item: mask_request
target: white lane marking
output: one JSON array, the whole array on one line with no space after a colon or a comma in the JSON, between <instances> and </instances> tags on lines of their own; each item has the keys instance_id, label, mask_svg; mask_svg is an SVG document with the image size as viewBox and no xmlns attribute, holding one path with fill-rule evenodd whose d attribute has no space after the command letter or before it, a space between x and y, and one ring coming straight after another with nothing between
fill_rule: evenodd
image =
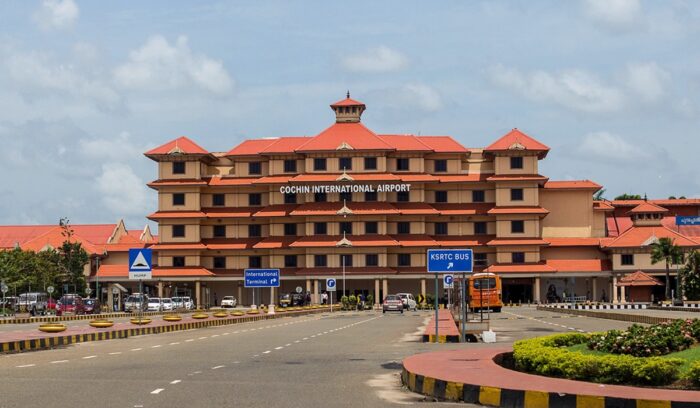
<instances>
[{"instance_id":1,"label":"white lane marking","mask_svg":"<svg viewBox=\"0 0 700 408\"><path fill-rule=\"evenodd\" d=\"M111 355L118 355L123 353L121 352L111 352L107 354Z\"/></svg>"},{"instance_id":2,"label":"white lane marking","mask_svg":"<svg viewBox=\"0 0 700 408\"><path fill-rule=\"evenodd\" d=\"M178 345L181 343L179 342L173 342L168 345Z\"/></svg>"},{"instance_id":3,"label":"white lane marking","mask_svg":"<svg viewBox=\"0 0 700 408\"><path fill-rule=\"evenodd\" d=\"M98 356L96 355L90 355L92 356L87 356L81 358L83 359L90 359L95 358Z\"/></svg>"},{"instance_id":4,"label":"white lane marking","mask_svg":"<svg viewBox=\"0 0 700 408\"><path fill-rule=\"evenodd\" d=\"M18 368L32 367L36 365L37 364L25 364L27 365L23 365L15 366Z\"/></svg>"},{"instance_id":5,"label":"white lane marking","mask_svg":"<svg viewBox=\"0 0 700 408\"><path fill-rule=\"evenodd\" d=\"M55 364L64 363L68 362L70 360L57 360L55 361L51 361L51 364Z\"/></svg>"},{"instance_id":6,"label":"white lane marking","mask_svg":"<svg viewBox=\"0 0 700 408\"><path fill-rule=\"evenodd\" d=\"M181 380L173 380L175 381L171 381L170 384L177 384L181 382Z\"/></svg>"},{"instance_id":7,"label":"white lane marking","mask_svg":"<svg viewBox=\"0 0 700 408\"><path fill-rule=\"evenodd\" d=\"M301 341L299 340L295 340L294 343L298 343Z\"/></svg>"},{"instance_id":8,"label":"white lane marking","mask_svg":"<svg viewBox=\"0 0 700 408\"><path fill-rule=\"evenodd\" d=\"M287 347L291 346L291 343L287 343L284 347Z\"/></svg>"},{"instance_id":9,"label":"white lane marking","mask_svg":"<svg viewBox=\"0 0 700 408\"><path fill-rule=\"evenodd\" d=\"M213 367L210 369L214 370L218 369L223 368L226 366L224 365L221 365Z\"/></svg>"},{"instance_id":10,"label":"white lane marking","mask_svg":"<svg viewBox=\"0 0 700 408\"><path fill-rule=\"evenodd\" d=\"M275 350L280 350L284 348L283 346L279 346L281 347L276 347Z\"/></svg>"},{"instance_id":11,"label":"white lane marking","mask_svg":"<svg viewBox=\"0 0 700 408\"><path fill-rule=\"evenodd\" d=\"M231 334L228 332L226 332L222 334L225 336Z\"/></svg>"},{"instance_id":12,"label":"white lane marking","mask_svg":"<svg viewBox=\"0 0 700 408\"><path fill-rule=\"evenodd\" d=\"M203 337L199 337L199 341L200 340L208 338L207 336L201 336Z\"/></svg>"},{"instance_id":13,"label":"white lane marking","mask_svg":"<svg viewBox=\"0 0 700 408\"><path fill-rule=\"evenodd\" d=\"M212 338L221 336L217 334L215 334L211 336Z\"/></svg>"},{"instance_id":14,"label":"white lane marking","mask_svg":"<svg viewBox=\"0 0 700 408\"><path fill-rule=\"evenodd\" d=\"M150 348L159 348L163 346L161 345L155 345Z\"/></svg>"},{"instance_id":15,"label":"white lane marking","mask_svg":"<svg viewBox=\"0 0 700 408\"><path fill-rule=\"evenodd\" d=\"M241 362L239 361L234 361L233 364L238 364Z\"/></svg>"},{"instance_id":16,"label":"white lane marking","mask_svg":"<svg viewBox=\"0 0 700 408\"><path fill-rule=\"evenodd\" d=\"M163 388L158 388L160 389L156 389L151 392L151 394L158 394L164 390Z\"/></svg>"},{"instance_id":17,"label":"white lane marking","mask_svg":"<svg viewBox=\"0 0 700 408\"><path fill-rule=\"evenodd\" d=\"M140 351L143 349L141 348L135 348L133 349L129 350L131 351Z\"/></svg>"},{"instance_id":18,"label":"white lane marking","mask_svg":"<svg viewBox=\"0 0 700 408\"><path fill-rule=\"evenodd\" d=\"M189 339L185 340L185 342L191 342L195 340L193 339Z\"/></svg>"},{"instance_id":19,"label":"white lane marking","mask_svg":"<svg viewBox=\"0 0 700 408\"><path fill-rule=\"evenodd\" d=\"M307 337L305 337L301 340L307 340L310 338Z\"/></svg>"},{"instance_id":20,"label":"white lane marking","mask_svg":"<svg viewBox=\"0 0 700 408\"><path fill-rule=\"evenodd\" d=\"M264 350L263 354L268 354L272 352L269 350L265 351Z\"/></svg>"}]
</instances>

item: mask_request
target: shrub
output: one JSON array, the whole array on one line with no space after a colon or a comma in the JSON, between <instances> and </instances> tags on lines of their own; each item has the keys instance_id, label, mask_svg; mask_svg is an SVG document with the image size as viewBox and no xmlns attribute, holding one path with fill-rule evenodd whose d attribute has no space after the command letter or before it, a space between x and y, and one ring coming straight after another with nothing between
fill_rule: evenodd
<instances>
[{"instance_id":1,"label":"shrub","mask_svg":"<svg viewBox=\"0 0 700 408\"><path fill-rule=\"evenodd\" d=\"M349 301L348 297L344 295L345 296L342 296L340 300L342 307L343 310L347 310L349 307Z\"/></svg>"},{"instance_id":2,"label":"shrub","mask_svg":"<svg viewBox=\"0 0 700 408\"><path fill-rule=\"evenodd\" d=\"M685 373L684 378L691 381L695 387L700 387L700 361L694 361L690 366L687 372Z\"/></svg>"},{"instance_id":3,"label":"shrub","mask_svg":"<svg viewBox=\"0 0 700 408\"><path fill-rule=\"evenodd\" d=\"M370 309L373 307L374 303L374 296L371 294L369 294L366 299L366 307Z\"/></svg>"},{"instance_id":4,"label":"shrub","mask_svg":"<svg viewBox=\"0 0 700 408\"><path fill-rule=\"evenodd\" d=\"M574 352L564 349L566 347L587 342L589 336L577 333L550 336L518 341L514 345L514 360L518 369L548 376L612 384L665 385L673 382L678 378L679 368L684 362L680 359L664 359L657 357L639 358L627 355L591 355Z\"/></svg>"},{"instance_id":5,"label":"shrub","mask_svg":"<svg viewBox=\"0 0 700 408\"><path fill-rule=\"evenodd\" d=\"M354 295L352 295L348 297L348 303L351 308L353 308L357 305L358 301L357 297Z\"/></svg>"},{"instance_id":6,"label":"shrub","mask_svg":"<svg viewBox=\"0 0 700 408\"><path fill-rule=\"evenodd\" d=\"M588 349L617 354L627 354L639 357L654 356L659 356L686 349L700 340L700 319L690 319L684 320L680 319L646 327L634 324L625 331L613 330L591 336L587 343Z\"/></svg>"}]
</instances>

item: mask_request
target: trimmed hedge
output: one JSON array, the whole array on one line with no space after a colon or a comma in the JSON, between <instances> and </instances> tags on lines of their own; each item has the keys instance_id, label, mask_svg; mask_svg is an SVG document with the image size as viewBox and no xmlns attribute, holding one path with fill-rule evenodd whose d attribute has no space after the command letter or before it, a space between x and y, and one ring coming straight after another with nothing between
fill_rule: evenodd
<instances>
[{"instance_id":1,"label":"trimmed hedge","mask_svg":"<svg viewBox=\"0 0 700 408\"><path fill-rule=\"evenodd\" d=\"M700 340L700 319L680 319L669 321L647 327L635 324L623 331L617 330L612 330L602 333L592 335L587 342L588 349L617 354L629 354L637 357L658 356L687 349Z\"/></svg>"},{"instance_id":2,"label":"trimmed hedge","mask_svg":"<svg viewBox=\"0 0 700 408\"><path fill-rule=\"evenodd\" d=\"M564 348L574 345L586 343L590 339L588 335L576 333L549 336L517 341L514 345L514 359L517 369L541 375L610 384L651 385L665 385L675 382L679 375L679 367L683 364L683 360L654 357L640 358L627 355L595 355L569 351Z\"/></svg>"},{"instance_id":3,"label":"trimmed hedge","mask_svg":"<svg viewBox=\"0 0 700 408\"><path fill-rule=\"evenodd\" d=\"M700 361L695 361L690 367L686 373L685 372L684 378L692 382L695 387L700 387Z\"/></svg>"}]
</instances>

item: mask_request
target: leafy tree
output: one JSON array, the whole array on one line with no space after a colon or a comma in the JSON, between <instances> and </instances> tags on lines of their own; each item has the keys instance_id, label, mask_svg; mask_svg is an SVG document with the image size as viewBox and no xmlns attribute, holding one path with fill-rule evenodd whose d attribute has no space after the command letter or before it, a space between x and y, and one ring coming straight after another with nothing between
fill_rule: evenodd
<instances>
[{"instance_id":1,"label":"leafy tree","mask_svg":"<svg viewBox=\"0 0 700 408\"><path fill-rule=\"evenodd\" d=\"M681 269L683 292L688 300L700 300L700 251L692 250L688 256L685 266Z\"/></svg>"},{"instance_id":2,"label":"leafy tree","mask_svg":"<svg viewBox=\"0 0 700 408\"><path fill-rule=\"evenodd\" d=\"M625 193L614 198L614 200L640 200L642 199L641 195L635 194L629 194Z\"/></svg>"},{"instance_id":3,"label":"leafy tree","mask_svg":"<svg viewBox=\"0 0 700 408\"><path fill-rule=\"evenodd\" d=\"M665 262L666 276L665 295L666 299L671 299L670 272L670 264L680 262L682 255L680 248L674 244L674 240L670 238L664 237L657 240L659 241L651 244L652 249L651 254L652 265L661 262Z\"/></svg>"},{"instance_id":4,"label":"leafy tree","mask_svg":"<svg viewBox=\"0 0 700 408\"><path fill-rule=\"evenodd\" d=\"M676 198L676 197L672 195L668 197L668 199L673 200L677 199Z\"/></svg>"},{"instance_id":5,"label":"leafy tree","mask_svg":"<svg viewBox=\"0 0 700 408\"><path fill-rule=\"evenodd\" d=\"M600 190L594 194L593 199L597 201L605 200L604 193L605 195L606 189L602 189Z\"/></svg>"},{"instance_id":6,"label":"leafy tree","mask_svg":"<svg viewBox=\"0 0 700 408\"><path fill-rule=\"evenodd\" d=\"M73 231L70 227L70 221L66 218L62 218L59 223L63 230L62 234L66 238L62 245L58 250L59 257L58 264L63 273L64 282L72 283L78 293L82 292L86 286L86 282L84 272L84 267L89 263L89 257L87 253L79 242L72 242Z\"/></svg>"}]
</instances>

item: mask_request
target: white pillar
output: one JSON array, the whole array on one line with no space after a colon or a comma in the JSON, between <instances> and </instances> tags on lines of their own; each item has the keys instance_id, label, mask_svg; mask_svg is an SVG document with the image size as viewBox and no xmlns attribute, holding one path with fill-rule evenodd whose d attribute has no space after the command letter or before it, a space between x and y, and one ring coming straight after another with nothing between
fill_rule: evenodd
<instances>
[{"instance_id":1,"label":"white pillar","mask_svg":"<svg viewBox=\"0 0 700 408\"><path fill-rule=\"evenodd\" d=\"M540 285L540 277L535 277L534 282L534 289L533 291L534 303L538 304L541 302Z\"/></svg>"},{"instance_id":2,"label":"white pillar","mask_svg":"<svg viewBox=\"0 0 700 408\"><path fill-rule=\"evenodd\" d=\"M613 276L612 281L612 302L613 304L617 304L618 302L618 294L617 277L615 276Z\"/></svg>"},{"instance_id":3,"label":"white pillar","mask_svg":"<svg viewBox=\"0 0 700 408\"><path fill-rule=\"evenodd\" d=\"M158 297L160 298L164 297L163 294L163 283L162 281L158 281Z\"/></svg>"},{"instance_id":4,"label":"white pillar","mask_svg":"<svg viewBox=\"0 0 700 408\"><path fill-rule=\"evenodd\" d=\"M626 287L624 286L620 286L621 295L620 296L620 303L626 303Z\"/></svg>"},{"instance_id":5,"label":"white pillar","mask_svg":"<svg viewBox=\"0 0 700 408\"><path fill-rule=\"evenodd\" d=\"M312 298L312 303L316 304L320 303L319 300L319 280L314 280L314 290Z\"/></svg>"},{"instance_id":6,"label":"white pillar","mask_svg":"<svg viewBox=\"0 0 700 408\"><path fill-rule=\"evenodd\" d=\"M383 299L380 299L380 281L379 279L375 279L375 294L374 292L375 305L379 305L382 301L383 303Z\"/></svg>"},{"instance_id":7,"label":"white pillar","mask_svg":"<svg viewBox=\"0 0 700 408\"><path fill-rule=\"evenodd\" d=\"M200 281L196 281L195 284L196 307L196 308L200 310L202 306L201 297L201 285Z\"/></svg>"},{"instance_id":8,"label":"white pillar","mask_svg":"<svg viewBox=\"0 0 700 408\"><path fill-rule=\"evenodd\" d=\"M382 288L384 296L387 296L388 294L388 279L384 278L382 282Z\"/></svg>"}]
</instances>

